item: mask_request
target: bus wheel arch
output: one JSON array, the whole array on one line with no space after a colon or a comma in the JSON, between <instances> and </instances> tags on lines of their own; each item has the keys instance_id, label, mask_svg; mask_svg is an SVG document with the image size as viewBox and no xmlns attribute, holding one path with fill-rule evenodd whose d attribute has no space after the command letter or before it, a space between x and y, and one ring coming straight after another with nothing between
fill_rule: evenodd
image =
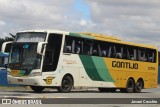
<instances>
[{"instance_id":1,"label":"bus wheel arch","mask_svg":"<svg viewBox=\"0 0 160 107\"><path fill-rule=\"evenodd\" d=\"M136 93L140 93L141 91L144 87L144 80L141 78L139 78L135 84L134 92Z\"/></svg>"},{"instance_id":2,"label":"bus wheel arch","mask_svg":"<svg viewBox=\"0 0 160 107\"><path fill-rule=\"evenodd\" d=\"M58 89L57 90L62 93L66 93L70 92L74 85L74 80L72 75L70 74L65 74L63 77L61 82L61 86L56 88Z\"/></svg>"}]
</instances>

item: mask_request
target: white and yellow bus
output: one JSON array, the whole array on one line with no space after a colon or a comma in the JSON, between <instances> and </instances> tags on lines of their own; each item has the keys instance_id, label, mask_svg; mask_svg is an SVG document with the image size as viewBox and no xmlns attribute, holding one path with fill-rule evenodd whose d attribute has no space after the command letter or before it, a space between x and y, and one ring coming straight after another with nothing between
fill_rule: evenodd
<instances>
[{"instance_id":1,"label":"white and yellow bus","mask_svg":"<svg viewBox=\"0 0 160 107\"><path fill-rule=\"evenodd\" d=\"M131 43L123 41L115 37L100 35L102 34L86 33L76 33L54 30L30 30L28 31L21 31L16 34L16 39L12 42L7 42L2 45L2 52L7 51L7 46L11 45L9 58L8 69L8 83L13 84L19 84L29 86L36 92L42 92L46 88L57 88L59 92L70 92L73 87L82 87L93 87L98 88L100 92L115 92L118 88L122 92L126 92L130 93L134 92L139 93L142 89L147 88L156 88L157 84L158 70L158 53L157 48L153 46Z\"/></svg>"}]
</instances>

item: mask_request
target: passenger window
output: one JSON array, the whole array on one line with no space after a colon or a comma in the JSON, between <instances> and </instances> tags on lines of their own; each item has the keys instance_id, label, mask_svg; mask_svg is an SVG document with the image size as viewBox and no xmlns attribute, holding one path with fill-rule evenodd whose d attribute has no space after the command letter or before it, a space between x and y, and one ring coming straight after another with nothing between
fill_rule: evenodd
<instances>
[{"instance_id":1,"label":"passenger window","mask_svg":"<svg viewBox=\"0 0 160 107\"><path fill-rule=\"evenodd\" d=\"M94 42L93 40L85 40L84 47L84 49L83 54L90 55L92 55L93 46Z\"/></svg>"},{"instance_id":2,"label":"passenger window","mask_svg":"<svg viewBox=\"0 0 160 107\"><path fill-rule=\"evenodd\" d=\"M128 59L135 60L137 60L137 56L136 49L133 47L128 47L127 50L127 55Z\"/></svg>"},{"instance_id":3,"label":"passenger window","mask_svg":"<svg viewBox=\"0 0 160 107\"><path fill-rule=\"evenodd\" d=\"M64 50L63 51L67 53L71 53L72 51L72 46L73 42L72 44L73 40L71 38L66 36L64 46Z\"/></svg>"},{"instance_id":4,"label":"passenger window","mask_svg":"<svg viewBox=\"0 0 160 107\"><path fill-rule=\"evenodd\" d=\"M117 45L116 48L116 58L122 58L123 56L123 47Z\"/></svg>"},{"instance_id":5,"label":"passenger window","mask_svg":"<svg viewBox=\"0 0 160 107\"><path fill-rule=\"evenodd\" d=\"M98 46L94 45L93 46L91 55L96 56L98 56Z\"/></svg>"},{"instance_id":6,"label":"passenger window","mask_svg":"<svg viewBox=\"0 0 160 107\"><path fill-rule=\"evenodd\" d=\"M155 52L151 51L149 52L148 53L148 61L151 62L155 62Z\"/></svg>"},{"instance_id":7,"label":"passenger window","mask_svg":"<svg viewBox=\"0 0 160 107\"><path fill-rule=\"evenodd\" d=\"M75 42L75 46L74 50L76 54L78 54L82 53L83 49L82 46L83 48L83 41L81 40L76 40Z\"/></svg>"},{"instance_id":8,"label":"passenger window","mask_svg":"<svg viewBox=\"0 0 160 107\"><path fill-rule=\"evenodd\" d=\"M83 52L83 40L82 39L69 36L66 36L64 46L63 52L68 53L70 53L79 54Z\"/></svg>"},{"instance_id":9,"label":"passenger window","mask_svg":"<svg viewBox=\"0 0 160 107\"><path fill-rule=\"evenodd\" d=\"M99 51L101 52L100 55L100 56L104 57L108 57L109 51L109 47L110 47L109 43L101 42L99 42L99 49L100 47Z\"/></svg>"},{"instance_id":10,"label":"passenger window","mask_svg":"<svg viewBox=\"0 0 160 107\"><path fill-rule=\"evenodd\" d=\"M67 53L80 54L95 56L106 57L113 58L117 58L131 60L135 60L147 62L156 62L156 50L145 48L144 48L133 46L122 44L117 43L94 40L90 39L78 38L79 37L66 36L65 39L64 47L63 52Z\"/></svg>"},{"instance_id":11,"label":"passenger window","mask_svg":"<svg viewBox=\"0 0 160 107\"><path fill-rule=\"evenodd\" d=\"M115 46L110 46L109 49L108 57L115 58L116 58L116 50Z\"/></svg>"},{"instance_id":12,"label":"passenger window","mask_svg":"<svg viewBox=\"0 0 160 107\"><path fill-rule=\"evenodd\" d=\"M141 61L147 61L146 52L143 50L138 50L138 60Z\"/></svg>"}]
</instances>

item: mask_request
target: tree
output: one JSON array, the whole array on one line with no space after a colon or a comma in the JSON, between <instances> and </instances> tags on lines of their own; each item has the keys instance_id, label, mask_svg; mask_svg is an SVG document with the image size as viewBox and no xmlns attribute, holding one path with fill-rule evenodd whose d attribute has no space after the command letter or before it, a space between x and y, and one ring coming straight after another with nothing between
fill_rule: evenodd
<instances>
[{"instance_id":1,"label":"tree","mask_svg":"<svg viewBox=\"0 0 160 107\"><path fill-rule=\"evenodd\" d=\"M9 33L11 37L0 38L0 49L1 51L2 44L5 42L9 41L13 41L15 37L15 35L14 35L10 33Z\"/></svg>"}]
</instances>

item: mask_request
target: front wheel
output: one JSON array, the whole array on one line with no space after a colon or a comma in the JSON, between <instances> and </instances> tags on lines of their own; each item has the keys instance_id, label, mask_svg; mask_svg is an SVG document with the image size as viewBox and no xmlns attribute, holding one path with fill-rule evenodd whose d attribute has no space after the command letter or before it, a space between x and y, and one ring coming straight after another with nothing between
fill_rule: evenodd
<instances>
[{"instance_id":1,"label":"front wheel","mask_svg":"<svg viewBox=\"0 0 160 107\"><path fill-rule=\"evenodd\" d=\"M66 93L70 92L73 86L73 79L69 76L65 76L62 81L61 86L57 88L58 91L62 93Z\"/></svg>"},{"instance_id":2,"label":"front wheel","mask_svg":"<svg viewBox=\"0 0 160 107\"><path fill-rule=\"evenodd\" d=\"M37 93L38 93L42 92L45 88L40 86L30 86L33 91Z\"/></svg>"}]
</instances>

